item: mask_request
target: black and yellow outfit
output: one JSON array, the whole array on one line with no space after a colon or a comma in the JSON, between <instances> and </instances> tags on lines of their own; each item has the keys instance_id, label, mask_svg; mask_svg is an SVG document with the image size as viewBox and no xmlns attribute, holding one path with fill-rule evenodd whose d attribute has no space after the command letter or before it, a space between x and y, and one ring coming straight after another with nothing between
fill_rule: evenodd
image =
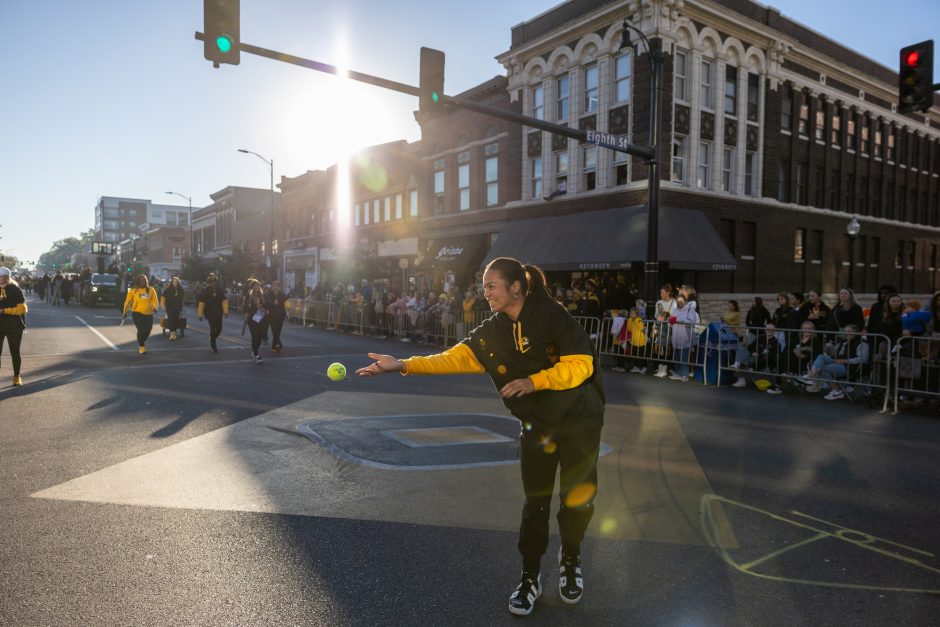
<instances>
[{"instance_id":1,"label":"black and yellow outfit","mask_svg":"<svg viewBox=\"0 0 940 627\"><path fill-rule=\"evenodd\" d=\"M25 319L27 308L22 290L15 283L9 282L6 286L0 289L0 355L2 355L3 341L6 340L10 350L13 368L13 385L21 385L20 377L21 359L20 351L22 336L26 326Z\"/></svg>"},{"instance_id":2,"label":"black and yellow outfit","mask_svg":"<svg viewBox=\"0 0 940 627\"><path fill-rule=\"evenodd\" d=\"M198 296L198 318L205 317L209 325L210 331L210 345L213 351L218 353L216 341L222 330L222 317L228 313L228 302L223 288L215 281L211 281Z\"/></svg>"},{"instance_id":3,"label":"black and yellow outfit","mask_svg":"<svg viewBox=\"0 0 940 627\"><path fill-rule=\"evenodd\" d=\"M123 309L123 316L127 315L128 309L132 314L132 318L137 331L137 341L142 353L145 352L145 344L152 331L154 314L158 308L159 302L155 289L151 287L144 288L132 287L127 293Z\"/></svg>"},{"instance_id":4,"label":"black and yellow outfit","mask_svg":"<svg viewBox=\"0 0 940 627\"><path fill-rule=\"evenodd\" d=\"M561 468L561 507L557 516L565 554L577 556L587 527L593 514L593 503L597 482L596 469L605 402L597 361L590 338L564 307L547 296L526 298L517 321L499 312L471 332L468 338L441 354L404 359L405 375L475 373L489 375L498 390L513 380L529 377L536 391L522 396L503 399L505 406L521 421L520 450L521 471L526 500L523 511L518 547L523 557L525 571L536 573L548 543L550 507L557 469Z\"/></svg>"}]
</instances>

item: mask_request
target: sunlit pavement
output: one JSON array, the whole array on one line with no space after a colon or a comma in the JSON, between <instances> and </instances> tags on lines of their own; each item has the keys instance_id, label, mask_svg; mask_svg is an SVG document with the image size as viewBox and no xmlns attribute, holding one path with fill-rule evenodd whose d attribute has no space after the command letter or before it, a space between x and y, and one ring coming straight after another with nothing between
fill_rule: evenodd
<instances>
[{"instance_id":1,"label":"sunlit pavement","mask_svg":"<svg viewBox=\"0 0 940 627\"><path fill-rule=\"evenodd\" d=\"M486 377L326 379L327 364L341 360L350 371L367 362L367 350L405 355L433 349L288 325L280 356L263 347L264 366L251 364L237 313L226 319L218 356L209 352L205 326L190 313L190 328L179 342L169 343L156 327L146 355L137 354L131 321L121 328L116 310L31 304L30 330L24 341L24 387L9 388L9 357L0 362L0 587L0 624L508 624L515 621L504 608L520 568L515 544L522 499L514 441L520 425L506 413ZM608 404L596 513L583 548L586 591L583 603L568 607L557 598L556 536L543 562L544 595L530 620L556 624L931 624L940 611L940 542L935 531L940 511L940 421L925 415L885 416L861 406L733 389L720 390L605 371Z\"/></svg>"}]
</instances>

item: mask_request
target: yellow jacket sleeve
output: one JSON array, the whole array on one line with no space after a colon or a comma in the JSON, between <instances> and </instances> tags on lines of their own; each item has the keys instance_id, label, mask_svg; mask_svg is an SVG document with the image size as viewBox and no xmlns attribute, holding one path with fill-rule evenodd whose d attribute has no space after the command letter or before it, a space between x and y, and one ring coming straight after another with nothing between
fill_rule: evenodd
<instances>
[{"instance_id":1,"label":"yellow jacket sleeve","mask_svg":"<svg viewBox=\"0 0 940 627\"><path fill-rule=\"evenodd\" d=\"M133 289L129 289L126 295L125 301L122 314L126 316L129 306L133 301L134 296Z\"/></svg>"},{"instance_id":2,"label":"yellow jacket sleeve","mask_svg":"<svg viewBox=\"0 0 940 627\"><path fill-rule=\"evenodd\" d=\"M229 304L227 299L223 299L222 304L223 314L227 315L229 312Z\"/></svg>"},{"instance_id":3,"label":"yellow jacket sleeve","mask_svg":"<svg viewBox=\"0 0 940 627\"><path fill-rule=\"evenodd\" d=\"M150 302L152 306L153 313L156 313L160 305L160 301L154 287L149 288L150 296Z\"/></svg>"},{"instance_id":4,"label":"yellow jacket sleeve","mask_svg":"<svg viewBox=\"0 0 940 627\"><path fill-rule=\"evenodd\" d=\"M428 356L417 356L403 359L406 368L402 371L402 375L462 374L485 374L485 369L468 346L462 342L441 353Z\"/></svg>"},{"instance_id":5,"label":"yellow jacket sleeve","mask_svg":"<svg viewBox=\"0 0 940 627\"><path fill-rule=\"evenodd\" d=\"M20 316L27 314L27 307L25 303L19 303L13 307L5 308L2 311L3 314Z\"/></svg>"},{"instance_id":6,"label":"yellow jacket sleeve","mask_svg":"<svg viewBox=\"0 0 940 627\"><path fill-rule=\"evenodd\" d=\"M533 381L536 391L547 390L563 390L575 388L589 378L593 373L593 359L591 355L563 355L555 365L528 377Z\"/></svg>"}]
</instances>

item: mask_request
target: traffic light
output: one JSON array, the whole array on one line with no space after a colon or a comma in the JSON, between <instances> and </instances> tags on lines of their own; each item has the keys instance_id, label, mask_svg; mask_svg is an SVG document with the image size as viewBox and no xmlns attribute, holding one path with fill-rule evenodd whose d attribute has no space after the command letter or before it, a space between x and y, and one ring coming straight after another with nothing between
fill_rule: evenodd
<instances>
[{"instance_id":1,"label":"traffic light","mask_svg":"<svg viewBox=\"0 0 940 627\"><path fill-rule=\"evenodd\" d=\"M204 28L205 32L204 47L204 57L213 62L216 68L221 64L239 65L240 59L240 0L204 0Z\"/></svg>"},{"instance_id":2,"label":"traffic light","mask_svg":"<svg viewBox=\"0 0 940 627\"><path fill-rule=\"evenodd\" d=\"M428 112L441 108L444 94L444 75L445 53L434 49L422 47L420 51L419 102L419 111Z\"/></svg>"},{"instance_id":3,"label":"traffic light","mask_svg":"<svg viewBox=\"0 0 940 627\"><path fill-rule=\"evenodd\" d=\"M928 40L901 49L900 54L899 89L899 101L898 112L903 113L909 113L915 111L927 111L932 105L934 88L933 81L933 40Z\"/></svg>"}]
</instances>

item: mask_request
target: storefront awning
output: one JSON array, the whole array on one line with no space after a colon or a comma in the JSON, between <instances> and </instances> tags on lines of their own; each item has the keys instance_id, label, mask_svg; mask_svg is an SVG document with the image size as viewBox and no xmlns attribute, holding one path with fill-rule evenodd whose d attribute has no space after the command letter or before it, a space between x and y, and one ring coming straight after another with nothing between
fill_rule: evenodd
<instances>
[{"instance_id":1,"label":"storefront awning","mask_svg":"<svg viewBox=\"0 0 940 627\"><path fill-rule=\"evenodd\" d=\"M482 265L497 257L507 256L551 270L561 271L596 270L629 268L633 262L642 262L646 259L647 215L645 206L576 213L511 222L497 238ZM660 207L658 236L659 260L668 262L671 269L709 271L736 270L736 261L702 211L667 207Z\"/></svg>"},{"instance_id":2,"label":"storefront awning","mask_svg":"<svg viewBox=\"0 0 940 627\"><path fill-rule=\"evenodd\" d=\"M475 234L458 237L435 239L429 247L426 255L421 262L420 267L425 269L436 268L441 268L453 270L465 270L469 269L476 270L485 250L486 234Z\"/></svg>"}]
</instances>

